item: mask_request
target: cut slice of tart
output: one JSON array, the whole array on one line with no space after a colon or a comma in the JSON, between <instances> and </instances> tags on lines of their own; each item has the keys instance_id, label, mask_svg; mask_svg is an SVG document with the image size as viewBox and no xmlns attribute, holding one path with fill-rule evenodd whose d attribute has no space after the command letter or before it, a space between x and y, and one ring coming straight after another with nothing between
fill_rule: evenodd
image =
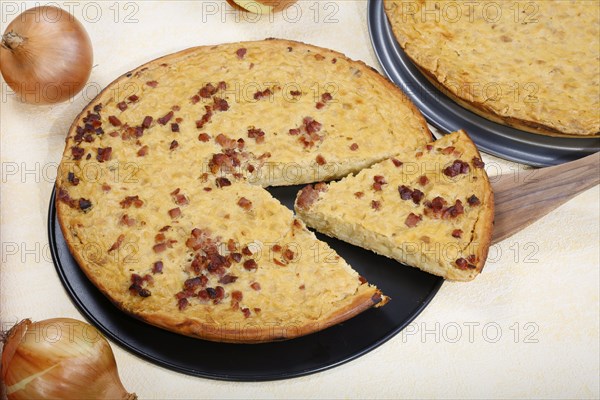
<instances>
[{"instance_id":1,"label":"cut slice of tart","mask_svg":"<svg viewBox=\"0 0 600 400\"><path fill-rule=\"evenodd\" d=\"M295 207L300 218L318 231L450 280L464 281L473 280L481 271L485 262L491 238L494 210L493 193L478 150L464 131L457 131L415 151L405 151L358 173L327 185L323 183L308 186L301 190L297 197Z\"/></svg>"}]
</instances>

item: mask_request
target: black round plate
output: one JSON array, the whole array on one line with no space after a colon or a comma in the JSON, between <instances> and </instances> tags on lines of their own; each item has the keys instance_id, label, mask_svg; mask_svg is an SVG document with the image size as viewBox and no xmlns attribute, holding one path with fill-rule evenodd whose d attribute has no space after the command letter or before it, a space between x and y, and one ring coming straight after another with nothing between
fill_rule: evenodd
<instances>
[{"instance_id":1,"label":"black round plate","mask_svg":"<svg viewBox=\"0 0 600 400\"><path fill-rule=\"evenodd\" d=\"M399 332L417 316L431 300L443 283L443 279L400 264L392 260L348 244L320 235L319 239L326 241L362 275L393 299L385 306L378 309L371 309L343 323L317 333L288 341L253 345L231 344L211 342L175 334L140 321L118 310L85 276L70 253L57 220L53 193L50 201L48 227L51 252L59 277L72 300L86 318L112 340L127 350L155 364L186 374L208 378L238 381L258 381L282 379L306 375L331 368L356 358L381 345ZM295 196L300 187L270 188L271 193L288 207L292 207Z\"/></svg>"},{"instance_id":2,"label":"black round plate","mask_svg":"<svg viewBox=\"0 0 600 400\"><path fill-rule=\"evenodd\" d=\"M446 96L429 82L410 60L396 41L385 13L382 0L369 0L368 9L368 21L371 40L378 59L387 77L405 92L421 111L430 124L446 133L462 129L466 130L479 148L485 152L510 160L534 166L543 166L554 165L573 160L600 151L600 138L572 138L554 137L529 133L493 122L465 109Z\"/></svg>"}]
</instances>

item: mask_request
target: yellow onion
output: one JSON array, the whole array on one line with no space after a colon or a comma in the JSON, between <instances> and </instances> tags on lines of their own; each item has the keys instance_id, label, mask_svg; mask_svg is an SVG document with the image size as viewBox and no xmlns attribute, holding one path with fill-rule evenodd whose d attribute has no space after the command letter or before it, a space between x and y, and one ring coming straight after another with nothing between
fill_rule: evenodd
<instances>
[{"instance_id":1,"label":"yellow onion","mask_svg":"<svg viewBox=\"0 0 600 400\"><path fill-rule=\"evenodd\" d=\"M233 5L238 7L246 11L253 13L262 15L266 15L283 10L291 4L296 2L298 0L228 0L228 2L233 3Z\"/></svg>"},{"instance_id":2,"label":"yellow onion","mask_svg":"<svg viewBox=\"0 0 600 400\"><path fill-rule=\"evenodd\" d=\"M1 374L8 400L31 399L125 399L130 400L137 399L137 395L126 392L120 380L115 360L110 345L97 329L90 325L74 319L64 318L56 318L33 323L29 318L19 322L5 335L1 366Z\"/></svg>"},{"instance_id":3,"label":"yellow onion","mask_svg":"<svg viewBox=\"0 0 600 400\"><path fill-rule=\"evenodd\" d=\"M0 55L0 70L6 82L22 100L28 103L43 104L55 103L67 100L82 90L90 76L93 62L93 53L90 39L82 24L74 16L62 9L50 6L42 6L28 9L14 19L7 27L1 38Z\"/></svg>"}]
</instances>

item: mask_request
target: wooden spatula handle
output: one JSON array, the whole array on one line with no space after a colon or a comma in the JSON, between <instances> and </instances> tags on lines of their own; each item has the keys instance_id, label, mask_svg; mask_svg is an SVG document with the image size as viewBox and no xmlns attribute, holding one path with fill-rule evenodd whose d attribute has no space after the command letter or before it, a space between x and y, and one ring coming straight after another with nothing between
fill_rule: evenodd
<instances>
[{"instance_id":1,"label":"wooden spatula handle","mask_svg":"<svg viewBox=\"0 0 600 400\"><path fill-rule=\"evenodd\" d=\"M495 197L495 222L492 243L496 243L501 241L526 227L582 192L600 183L600 153L596 153L575 161L552 167L543 168L519 175L502 176L497 179L491 179Z\"/></svg>"}]
</instances>

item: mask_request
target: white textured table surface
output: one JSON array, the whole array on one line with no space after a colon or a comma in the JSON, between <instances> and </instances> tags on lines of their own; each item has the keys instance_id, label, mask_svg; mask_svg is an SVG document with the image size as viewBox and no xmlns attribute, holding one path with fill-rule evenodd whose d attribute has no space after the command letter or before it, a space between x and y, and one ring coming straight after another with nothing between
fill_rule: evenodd
<instances>
[{"instance_id":1,"label":"white textured table surface","mask_svg":"<svg viewBox=\"0 0 600 400\"><path fill-rule=\"evenodd\" d=\"M600 189L595 186L520 233L492 247L484 273L469 284L445 283L428 307L407 329L379 348L358 359L322 373L284 381L256 383L232 383L189 377L148 363L112 344L124 385L142 398L411 398L554 397L599 398L599 295ZM37 320L58 317L83 318L71 302L59 280L51 260L46 232L48 202L68 127L85 104L112 79L146 61L194 45L277 37L299 40L336 49L379 69L368 35L366 1L325 1L301 0L296 8L272 18L238 14L224 1L109 1L56 3L71 8L87 29L94 43L95 67L86 91L67 104L39 107L18 103L3 80L0 87L1 193L1 276L0 319L4 330L25 316ZM0 32L19 11L35 3L0 1ZM483 160L508 173L524 167L485 155Z\"/></svg>"}]
</instances>

